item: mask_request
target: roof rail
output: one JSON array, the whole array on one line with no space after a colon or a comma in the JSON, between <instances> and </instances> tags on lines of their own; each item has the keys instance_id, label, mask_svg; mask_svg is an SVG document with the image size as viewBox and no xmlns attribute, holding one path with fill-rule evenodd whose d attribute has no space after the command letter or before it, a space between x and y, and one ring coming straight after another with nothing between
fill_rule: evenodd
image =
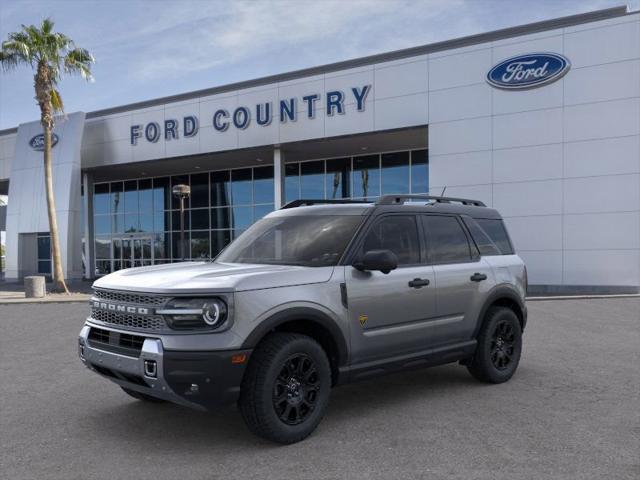
<instances>
[{"instance_id":1,"label":"roof rail","mask_svg":"<svg viewBox=\"0 0 640 480\"><path fill-rule=\"evenodd\" d=\"M459 203L463 205L483 207L487 206L483 202L476 200L461 198L424 195L406 194L400 195L383 195L376 203L376 205L385 205L404 204L406 200L429 200L438 203Z\"/></svg>"},{"instance_id":2,"label":"roof rail","mask_svg":"<svg viewBox=\"0 0 640 480\"><path fill-rule=\"evenodd\" d=\"M302 206L309 206L321 204L355 204L372 203L371 201L363 200L337 199L300 199L289 202L280 208L285 209L294 208Z\"/></svg>"}]
</instances>

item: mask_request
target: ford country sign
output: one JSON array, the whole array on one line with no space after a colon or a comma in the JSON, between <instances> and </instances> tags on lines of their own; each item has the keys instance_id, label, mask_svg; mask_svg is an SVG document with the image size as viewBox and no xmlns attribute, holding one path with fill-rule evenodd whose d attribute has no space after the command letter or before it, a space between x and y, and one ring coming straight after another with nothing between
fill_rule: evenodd
<instances>
[{"instance_id":1,"label":"ford country sign","mask_svg":"<svg viewBox=\"0 0 640 480\"><path fill-rule=\"evenodd\" d=\"M550 53L533 53L531 54L521 55L507 59L498 64L491 69L487 75L487 82L497 88L511 90L535 88L548 84L560 78L566 74L570 67L570 63L568 59L560 54Z\"/></svg>"},{"instance_id":2,"label":"ford country sign","mask_svg":"<svg viewBox=\"0 0 640 480\"><path fill-rule=\"evenodd\" d=\"M39 151L44 151L45 145L44 134L38 134L31 138L29 144L34 150ZM52 149L58 142L60 138L54 133L52 133L51 144Z\"/></svg>"}]
</instances>

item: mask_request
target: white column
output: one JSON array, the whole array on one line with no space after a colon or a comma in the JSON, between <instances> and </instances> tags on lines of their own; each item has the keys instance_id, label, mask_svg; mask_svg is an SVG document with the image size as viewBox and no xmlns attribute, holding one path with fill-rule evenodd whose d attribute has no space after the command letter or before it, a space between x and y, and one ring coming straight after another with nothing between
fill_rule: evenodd
<instances>
[{"instance_id":1,"label":"white column","mask_svg":"<svg viewBox=\"0 0 640 480\"><path fill-rule=\"evenodd\" d=\"M94 244L93 225L93 179L91 175L85 172L83 175L83 189L84 193L83 202L83 207L84 217L82 220L84 227L84 279L90 279L95 276L93 248Z\"/></svg>"},{"instance_id":2,"label":"white column","mask_svg":"<svg viewBox=\"0 0 640 480\"><path fill-rule=\"evenodd\" d=\"M274 201L276 210L282 207L285 202L285 163L284 152L277 146L274 150Z\"/></svg>"}]
</instances>

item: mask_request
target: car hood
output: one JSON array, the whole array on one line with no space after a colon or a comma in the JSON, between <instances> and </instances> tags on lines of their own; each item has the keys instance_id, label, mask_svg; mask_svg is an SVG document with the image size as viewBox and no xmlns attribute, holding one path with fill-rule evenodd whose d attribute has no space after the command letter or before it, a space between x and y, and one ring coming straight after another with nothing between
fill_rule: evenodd
<instances>
[{"instance_id":1,"label":"car hood","mask_svg":"<svg viewBox=\"0 0 640 480\"><path fill-rule=\"evenodd\" d=\"M94 281L94 288L155 293L193 293L242 291L327 282L330 278L334 267L311 267L201 262L186 262L120 270Z\"/></svg>"}]
</instances>

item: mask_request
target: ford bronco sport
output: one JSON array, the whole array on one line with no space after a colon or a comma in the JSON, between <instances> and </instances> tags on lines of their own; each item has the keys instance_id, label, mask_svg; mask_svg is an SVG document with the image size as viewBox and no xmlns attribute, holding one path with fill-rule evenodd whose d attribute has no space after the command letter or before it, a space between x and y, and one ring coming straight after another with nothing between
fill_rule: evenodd
<instances>
[{"instance_id":1,"label":"ford bronco sport","mask_svg":"<svg viewBox=\"0 0 640 480\"><path fill-rule=\"evenodd\" d=\"M522 334L527 318L525 298L527 280L525 265L515 253L499 213L478 201L432 196L399 195L382 197L376 202L300 200L291 203L256 222L213 260L120 270L95 281L90 315L79 335L79 357L89 369L117 384L130 396L150 402L168 401L199 409L211 409L223 404L237 402L243 418L252 432L276 442L291 443L304 439L317 427L326 410L332 386L396 370L459 362L478 380L495 384L509 380L517 368L522 350Z\"/></svg>"}]
</instances>

